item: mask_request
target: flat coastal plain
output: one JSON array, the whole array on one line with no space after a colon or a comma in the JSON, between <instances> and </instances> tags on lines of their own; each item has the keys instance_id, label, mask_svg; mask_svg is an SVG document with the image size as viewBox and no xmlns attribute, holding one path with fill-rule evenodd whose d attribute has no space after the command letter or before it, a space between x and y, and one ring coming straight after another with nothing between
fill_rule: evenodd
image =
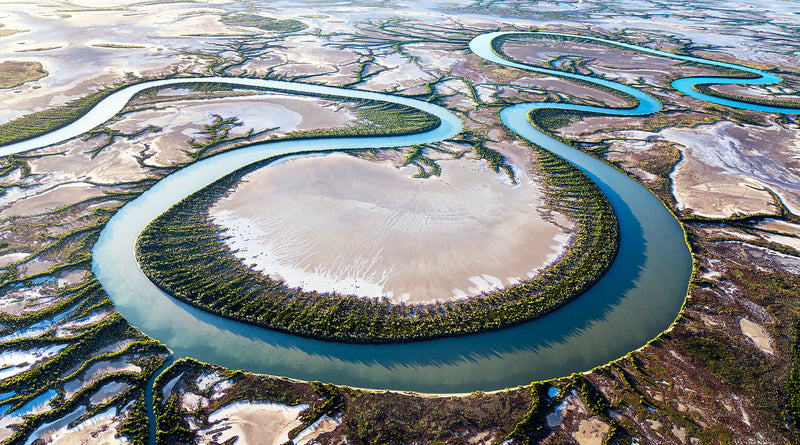
<instances>
[{"instance_id":1,"label":"flat coastal plain","mask_svg":"<svg viewBox=\"0 0 800 445\"><path fill-rule=\"evenodd\" d=\"M550 115L541 128L573 146L620 168L654 193L682 224L695 268L681 311L665 331L622 357L551 380L464 394L422 394L354 388L319 382L234 370L181 357L123 317L93 274L92 247L115 212L174 171L223 152L262 142L306 136L315 131L347 132L370 123L358 101L190 83L199 76L255 77L387 93L437 103L456 114L466 130L456 139L422 146L286 159L251 172L207 211L240 263L298 289L405 303L420 311L432 303L456 304L534 277L567 252L575 241L576 223L553 208L535 151L500 122L499 111L516 103L551 102L620 107L631 105L628 98L556 75L542 75L489 63L468 50L472 37L497 30L548 31L591 36L757 68L781 76L781 84L761 86L710 86L713 93L742 100L796 105L800 96L800 9L796 1L593 0L301 1L199 0L195 1L85 0L0 1L0 140L14 140L20 128L44 132L74 119L92 101L119 87L153 79L186 78L188 84L141 93L107 123L61 143L0 158L0 444L152 443L437 444L800 444L800 199L800 121L794 114L757 112L703 102L675 92L670 82L686 76L732 76L736 73L576 40L518 37L499 48L510 59L536 66L605 78L630 85L659 99L664 109L650 116ZM484 355L418 357L458 378L461 364L498 363L494 350ZM378 368L367 355L355 358L363 373ZM308 339L293 339L296 359L315 355L300 348ZM414 362L379 371L399 374L417 366ZM397 345L371 345L367 352Z\"/></svg>"}]
</instances>

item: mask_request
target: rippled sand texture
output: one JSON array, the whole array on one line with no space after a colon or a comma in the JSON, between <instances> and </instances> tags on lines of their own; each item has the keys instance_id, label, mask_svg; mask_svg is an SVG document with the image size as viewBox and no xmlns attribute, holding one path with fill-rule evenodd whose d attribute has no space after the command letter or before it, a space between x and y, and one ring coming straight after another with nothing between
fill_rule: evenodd
<instances>
[{"instance_id":1,"label":"rippled sand texture","mask_svg":"<svg viewBox=\"0 0 800 445\"><path fill-rule=\"evenodd\" d=\"M249 174L231 196L220 201L211 209L212 221L228 229L228 244L245 263L275 278L281 278L291 287L299 287L308 291L333 292L419 303L453 300L508 286L530 277L562 253L568 238L565 232L541 215L542 194L538 186L523 172L518 172L521 185L512 186L507 179L487 169L484 162L467 159L441 161L441 178L414 179L410 168L397 169L388 163L374 163L343 154L329 156L293 160Z\"/></svg>"}]
</instances>

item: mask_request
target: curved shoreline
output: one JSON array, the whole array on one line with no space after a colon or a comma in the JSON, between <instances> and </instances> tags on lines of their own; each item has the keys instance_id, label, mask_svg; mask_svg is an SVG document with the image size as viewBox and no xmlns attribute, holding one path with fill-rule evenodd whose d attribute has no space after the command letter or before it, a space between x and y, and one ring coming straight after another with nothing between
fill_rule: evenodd
<instances>
[{"instance_id":1,"label":"curved shoreline","mask_svg":"<svg viewBox=\"0 0 800 445\"><path fill-rule=\"evenodd\" d=\"M548 206L574 219L578 227L568 251L545 268L539 276L483 295L446 303L400 304L352 295L334 295L292 289L244 266L218 236L212 224L201 213L224 195L241 176L261 166L247 166L189 196L150 222L137 238L135 255L140 268L148 278L167 294L192 306L218 316L259 327L324 341L369 344L412 342L467 335L506 328L541 317L578 297L598 280L613 262L619 246L619 233L615 215L604 195L588 177L560 158L540 152ZM560 207L559 198L570 201L570 205ZM243 294L248 296L245 304L237 303ZM177 257L190 259L176 262Z\"/></svg>"},{"instance_id":2,"label":"curved shoreline","mask_svg":"<svg viewBox=\"0 0 800 445\"><path fill-rule=\"evenodd\" d=\"M587 332L578 338L595 337L591 350L610 352L614 358L642 344L641 340L611 332L597 336L592 335L603 325L598 323L597 316L603 317L609 306L626 307L624 294L630 286L626 284L620 291L618 283L629 283L639 278L639 270L633 264L643 264L647 256L643 251L640 225L636 223L623 232L623 243L632 246L627 251L627 261L616 269L630 278L620 279L619 273L604 279L606 286L597 286L560 310L521 326L491 333L405 344L371 345L358 345L357 350L348 345L324 343L255 328L243 328L233 322L235 348L253 348L282 357L281 364L298 362L315 367L338 368L333 372L325 373L325 380L362 387L425 390L436 393L451 392L466 392L476 389L495 389L508 385L509 372L499 370L513 369L513 384L527 383L532 379L553 377L579 369L585 369L607 361L609 356L592 358L589 367L582 353L566 352L575 347L584 348L570 341L563 347L562 342L581 331ZM242 368L275 374L284 374L305 379L319 379L318 374L313 376L295 369L290 373L276 370L276 360L254 360L262 365L247 364L238 356L233 364L228 359L220 360L220 351L210 354L198 354L200 350L188 348L180 353L231 367ZM669 325L684 299L686 286L648 285L645 279L643 287L658 287L672 293L674 299L659 299L667 306L649 305L652 312L669 315L661 326ZM676 262L683 264L687 284L691 261L683 239L683 231L668 212L665 218L673 227L658 229L659 233L674 233L673 238L681 240L678 250L686 254ZM565 333L551 332L552 321L567 316L572 322L557 321L559 326L567 326ZM514 363L538 363L538 372L531 372L530 365L515 370ZM552 368L553 362L576 360L567 372L563 368L563 362L556 369ZM403 378L397 379L400 369L412 373L414 384ZM220 341L221 331L204 336L209 342ZM665 213L665 208L640 185L624 177L651 197ZM478 336L481 346L465 345L464 339L475 340ZM485 380L498 375L502 377L487 385ZM451 377L453 372L464 374L464 375L457 381ZM608 291L608 283L613 283L618 291ZM562 313L566 309L581 313L578 317L568 312ZM611 336L622 337L623 342L615 342ZM439 377L419 377L432 372ZM376 366L390 373L376 373ZM630 211L622 204L623 213L631 215ZM625 232L632 237L632 242L625 240ZM667 270L680 270L674 263ZM611 322L604 325L605 329L617 324ZM265 342L271 343L269 347L256 345ZM467 356L472 363L461 364ZM614 169L612 175L624 176ZM530 337L531 330L541 333ZM387 376L396 382L386 382ZM650 326L660 324L651 320ZM649 338L664 328L657 329ZM621 346L626 343L635 347ZM476 383L477 378L485 383ZM204 323L206 329L212 328ZM254 335L258 340L252 341Z\"/></svg>"},{"instance_id":3,"label":"curved shoreline","mask_svg":"<svg viewBox=\"0 0 800 445\"><path fill-rule=\"evenodd\" d=\"M511 387L592 368L638 348L670 326L683 303L692 265L681 225L652 193L639 183L600 160L566 146L530 126L526 116L532 108L555 107L551 104L521 104L502 111L501 120L518 134L583 166L612 202L620 220L622 236L619 256L607 273L580 298L543 318L501 331L408 344L372 345L345 345L320 342L244 326L196 310L153 293L137 284L120 286L104 274L109 266L126 261L126 253L117 246L106 246L106 256L98 255L99 241L93 256L94 270L121 313L144 332L172 347L178 357L188 356L234 368L311 380L323 380L359 387L386 388L443 394ZM673 87L695 98L718 104L760 111L797 114L800 110L766 107L701 95L688 86L700 84L763 84L781 80L776 76L744 67L607 41L613 44L663 56L731 68L759 74L757 79L689 78L673 81ZM634 108L618 109L620 115L635 115L645 110L658 111L661 103L637 89L605 80L532 67L507 60L492 51L491 40L498 35L522 32L481 34L469 46L496 63L532 71L588 81L638 97L641 102ZM0 148L0 156L35 148L64 140L69 126L42 137ZM272 143L269 148L250 147L230 153L231 162L252 159L254 150L268 156L275 147L299 150L290 143ZM262 82L258 79L218 78L169 79L164 82ZM312 141L324 149L343 149L347 143L358 143L351 138ZM100 240L117 240L120 228L107 226ZM610 108L575 106L571 109L609 114ZM396 144L413 144L413 138L391 139ZM161 203L149 197L140 203L146 207ZM170 182L171 174L150 190ZM134 260L130 275L139 272ZM329 87L308 86L318 91ZM577 39L583 36L559 34Z\"/></svg>"},{"instance_id":4,"label":"curved shoreline","mask_svg":"<svg viewBox=\"0 0 800 445\"><path fill-rule=\"evenodd\" d=\"M429 103L406 97L352 89L310 84L252 78L245 78L217 76L213 77L197 77L173 78L141 82L116 90L103 99L77 120L44 134L17 142L0 146L0 156L5 156L39 148L62 142L89 131L103 124L123 109L133 96L145 90L158 87L197 83L220 84L304 93L342 98L371 99L403 105L422 110L444 119L440 127L424 133L429 139L423 138L421 143L438 141L457 134L461 127L461 120L445 109ZM328 149L336 149L330 144L325 144ZM319 142L330 138L319 138L314 141ZM414 141L403 142L413 146ZM404 135L398 137L413 136L417 135Z\"/></svg>"},{"instance_id":5,"label":"curved shoreline","mask_svg":"<svg viewBox=\"0 0 800 445\"><path fill-rule=\"evenodd\" d=\"M683 77L671 82L671 86L676 90L688 96L705 102L737 108L770 113L800 114L800 108L787 108L740 101L706 94L695 89L695 85L766 85L782 82L782 77L753 68L731 63L671 53L664 51L601 38L567 33L545 32L497 31L476 36L470 43L470 50L478 56L490 61L507 66L545 74L553 74L572 79L590 82L637 98L640 102L636 107L618 108L609 108L589 106L577 106L561 107L562 104L540 103L537 108L565 108L581 111L604 113L609 110L626 111L615 115L628 115L635 110L639 112L656 112L662 108L660 102L648 94L628 85L589 76L558 71L524 64L512 61L497 53L492 42L497 38L515 35L543 37L554 36L569 39L588 40L603 45L610 45L667 58L741 71L759 76L742 78L718 76Z\"/></svg>"}]
</instances>

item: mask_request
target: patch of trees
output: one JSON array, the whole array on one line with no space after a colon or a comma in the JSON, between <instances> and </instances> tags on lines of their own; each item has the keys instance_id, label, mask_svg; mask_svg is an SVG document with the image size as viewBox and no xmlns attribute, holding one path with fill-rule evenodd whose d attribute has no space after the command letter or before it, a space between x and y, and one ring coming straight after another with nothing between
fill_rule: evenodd
<instances>
[{"instance_id":1,"label":"patch of trees","mask_svg":"<svg viewBox=\"0 0 800 445\"><path fill-rule=\"evenodd\" d=\"M787 421L796 428L800 428L800 322L795 322L793 326L790 354L791 364L791 369L787 384L787 401L784 410L784 415Z\"/></svg>"},{"instance_id":2,"label":"patch of trees","mask_svg":"<svg viewBox=\"0 0 800 445\"><path fill-rule=\"evenodd\" d=\"M272 31L284 33L297 32L305 29L309 26L298 20L292 19L277 19L254 14L242 13L232 14L223 16L220 21L228 25L251 27L267 31Z\"/></svg>"},{"instance_id":3,"label":"patch of trees","mask_svg":"<svg viewBox=\"0 0 800 445\"><path fill-rule=\"evenodd\" d=\"M337 435L346 436L349 443L356 444L422 443L435 444L469 444L469 438L486 431L497 431L502 435L510 433L530 408L531 401L528 392L523 390L507 391L490 394L478 392L462 397L425 397L387 392L379 393L356 391L344 391L347 402L344 421L337 431Z\"/></svg>"},{"instance_id":4,"label":"patch of trees","mask_svg":"<svg viewBox=\"0 0 800 445\"><path fill-rule=\"evenodd\" d=\"M711 84L698 84L693 85L693 89L698 92L709 96L736 101L744 103L774 107L788 108L789 109L796 110L800 109L800 101L794 100L779 100L755 96L747 96L740 94L723 92L713 89Z\"/></svg>"}]
</instances>

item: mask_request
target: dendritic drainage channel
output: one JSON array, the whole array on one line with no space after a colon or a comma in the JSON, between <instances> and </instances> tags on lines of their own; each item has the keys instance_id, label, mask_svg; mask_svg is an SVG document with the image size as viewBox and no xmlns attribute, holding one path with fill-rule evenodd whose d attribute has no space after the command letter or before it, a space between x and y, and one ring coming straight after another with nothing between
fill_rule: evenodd
<instances>
[{"instance_id":1,"label":"dendritic drainage channel","mask_svg":"<svg viewBox=\"0 0 800 445\"><path fill-rule=\"evenodd\" d=\"M501 36L522 33L492 33L479 36L469 46L479 56L505 66L588 81L637 98L637 107L619 109L561 104L520 104L502 111L501 120L519 135L575 164L589 175L607 195L617 213L620 224L621 240L619 255L604 277L574 302L540 319L501 331L415 343L378 345L360 345L323 342L260 329L217 317L174 301L147 280L138 268L132 252L136 236L147 223L182 198L240 167L277 155L306 151L405 146L442 140L457 134L462 125L456 116L446 110L427 103L389 95L306 84L235 78L193 78L189 81L263 87L348 98L366 98L405 104L439 116L442 126L422 134L391 137L319 139L265 143L236 150L195 163L171 175L122 208L107 225L93 251L93 270L117 308L131 323L170 347L178 357L189 356L231 368L362 387L438 392L463 392L511 387L587 369L616 358L644 344L672 323L683 301L691 271L691 260L680 224L648 190L614 168L561 143L532 127L526 118L531 109L547 107L628 116L652 113L661 109L657 100L639 90L606 80L514 63L494 51L492 41ZM63 141L100 125L120 110L135 93L147 88L178 84L187 79L167 79L139 84L112 94L75 123L37 138L0 148L3 155L25 151ZM754 79L690 78L673 82L674 88L698 99L729 106L767 112L798 113L794 110L727 100L697 92L692 86L712 83L759 84L780 81L776 76L736 65L683 56L595 38L590 40L678 59L732 68L762 76ZM537 34L579 39L584 37L561 34Z\"/></svg>"}]
</instances>

